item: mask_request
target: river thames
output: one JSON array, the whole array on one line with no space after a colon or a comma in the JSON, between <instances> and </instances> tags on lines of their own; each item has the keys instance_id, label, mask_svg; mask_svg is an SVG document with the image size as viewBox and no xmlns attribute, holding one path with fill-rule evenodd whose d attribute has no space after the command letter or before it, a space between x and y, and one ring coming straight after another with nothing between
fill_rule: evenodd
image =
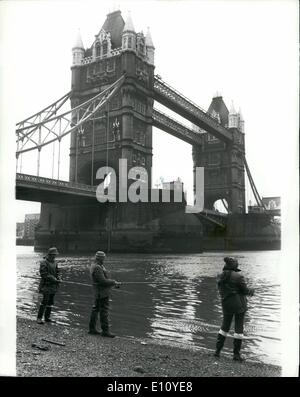
<instances>
[{"instance_id":1,"label":"river thames","mask_svg":"<svg viewBox=\"0 0 300 397\"><path fill-rule=\"evenodd\" d=\"M150 338L166 344L175 344L186 347L214 349L217 335L221 322L222 312L216 284L216 275L222 271L224 256L234 256L238 258L242 272L250 286L256 289L255 295L247 300L249 308L245 320L245 335L247 339L243 341L242 353L247 358L262 362L280 365L281 353L280 326L281 293L280 280L280 251L250 252L208 252L201 254L108 254L106 268L112 278L123 283L120 289L113 289L110 315L112 332L124 337ZM58 255L61 279L75 283L62 283L55 299L55 307L53 311L53 318L67 326L78 327L87 329L94 296L90 284L89 265L94 258L90 256ZM17 310L19 316L35 319L37 314L37 306L40 299L38 292L39 280L31 277L39 277L39 261L44 255L34 252L33 247L17 246ZM233 339L227 338L224 351L231 354Z\"/></svg>"}]
</instances>

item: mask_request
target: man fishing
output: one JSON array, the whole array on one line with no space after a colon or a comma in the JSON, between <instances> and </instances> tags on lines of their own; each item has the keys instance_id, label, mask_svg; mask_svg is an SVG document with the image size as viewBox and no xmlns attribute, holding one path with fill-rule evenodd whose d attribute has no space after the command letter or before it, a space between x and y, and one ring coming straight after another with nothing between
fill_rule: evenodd
<instances>
[{"instance_id":1,"label":"man fishing","mask_svg":"<svg viewBox=\"0 0 300 397\"><path fill-rule=\"evenodd\" d=\"M104 266L104 261L106 256L104 252L100 251L97 251L95 257L95 261L91 264L90 269L90 273L92 280L94 292L94 297L95 301L93 306L89 324L89 334L96 335L100 334L105 337L113 338L115 335L109 332L109 320L108 316L109 306L109 301L111 289L113 287L119 288L121 284L114 280L108 278L107 272ZM100 321L101 325L102 333L99 332L96 327L98 316L100 313Z\"/></svg>"},{"instance_id":2,"label":"man fishing","mask_svg":"<svg viewBox=\"0 0 300 397\"><path fill-rule=\"evenodd\" d=\"M239 274L240 270L238 267L238 262L235 258L229 257L224 258L225 265L223 268L223 272L217 278L218 289L221 297L223 316L223 321L217 338L216 349L214 356L219 357L227 335L230 329L233 317L235 321L235 329L233 345L233 360L238 361L243 361L244 359L240 356L240 352L242 344L243 335L244 319L247 308L247 300L246 295L252 296L254 293L254 289L248 288L243 276Z\"/></svg>"},{"instance_id":3,"label":"man fishing","mask_svg":"<svg viewBox=\"0 0 300 397\"><path fill-rule=\"evenodd\" d=\"M41 278L39 286L39 293L44 294L38 311L37 322L39 324L44 324L43 315L46 323L56 322L50 318L55 295L58 289L59 283L60 283L58 266L55 260L56 256L58 255L58 251L56 247L50 247L47 254L40 263L40 274Z\"/></svg>"}]
</instances>

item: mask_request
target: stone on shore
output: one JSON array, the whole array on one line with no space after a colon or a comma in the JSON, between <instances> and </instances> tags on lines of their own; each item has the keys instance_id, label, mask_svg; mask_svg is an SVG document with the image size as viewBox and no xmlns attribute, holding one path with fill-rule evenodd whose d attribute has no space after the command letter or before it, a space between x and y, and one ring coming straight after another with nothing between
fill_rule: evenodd
<instances>
[{"instance_id":1,"label":"stone on shore","mask_svg":"<svg viewBox=\"0 0 300 397\"><path fill-rule=\"evenodd\" d=\"M39 325L34 321L18 317L17 324L17 376L24 377L129 377L147 376L160 377L164 376L169 377L281 377L281 367L253 362L236 363L229 357L224 355L219 359L213 358L212 353L204 350L188 349L162 344L149 339L145 340L120 337L112 339L89 335L86 330L68 327L56 324L50 324ZM66 344L64 346L47 344L42 338L49 339ZM32 344L49 346L49 350L38 350L32 347Z\"/></svg>"}]
</instances>

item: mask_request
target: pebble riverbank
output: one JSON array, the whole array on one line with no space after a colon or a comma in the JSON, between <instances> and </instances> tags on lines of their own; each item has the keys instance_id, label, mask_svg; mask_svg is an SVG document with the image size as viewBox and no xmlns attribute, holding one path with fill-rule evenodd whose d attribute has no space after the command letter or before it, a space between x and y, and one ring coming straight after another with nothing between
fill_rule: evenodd
<instances>
[{"instance_id":1,"label":"pebble riverbank","mask_svg":"<svg viewBox=\"0 0 300 397\"><path fill-rule=\"evenodd\" d=\"M281 367L248 361L241 363L234 362L230 356L224 355L219 359L214 358L211 351L195 349L184 349L180 347L167 345L148 339L136 339L117 337L113 339L90 335L86 331L56 324L49 324L39 325L34 321L22 318L17 318L17 377L141 377L251 377L281 377ZM62 344L63 346L43 341L42 339Z\"/></svg>"}]
</instances>

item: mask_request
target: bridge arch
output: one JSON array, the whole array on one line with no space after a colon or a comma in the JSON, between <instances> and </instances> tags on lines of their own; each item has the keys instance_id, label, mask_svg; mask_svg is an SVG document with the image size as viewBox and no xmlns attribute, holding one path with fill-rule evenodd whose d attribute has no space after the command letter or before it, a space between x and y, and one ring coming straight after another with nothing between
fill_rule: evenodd
<instances>
[{"instance_id":1,"label":"bridge arch","mask_svg":"<svg viewBox=\"0 0 300 397\"><path fill-rule=\"evenodd\" d=\"M227 213L227 215L229 211L229 207L228 202L225 197L224 197L217 199L213 204L213 209L217 211L223 213Z\"/></svg>"}]
</instances>

